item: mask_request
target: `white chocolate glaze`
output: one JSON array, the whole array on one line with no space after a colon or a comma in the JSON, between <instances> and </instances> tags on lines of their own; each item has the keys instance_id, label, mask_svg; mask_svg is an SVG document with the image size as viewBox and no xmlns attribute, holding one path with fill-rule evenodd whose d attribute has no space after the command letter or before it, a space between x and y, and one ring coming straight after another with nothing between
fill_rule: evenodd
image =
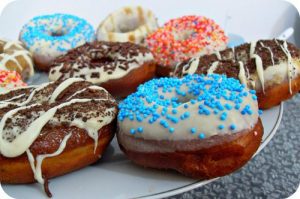
<instances>
[{"instance_id":1,"label":"white chocolate glaze","mask_svg":"<svg viewBox=\"0 0 300 199\"><path fill-rule=\"evenodd\" d=\"M56 99L61 93L62 92L71 85L76 82L84 81L83 79L79 78L71 78L69 79L68 79L62 83L56 88L52 94L50 99L49 102L51 103L55 102Z\"/></svg>"},{"instance_id":2,"label":"white chocolate glaze","mask_svg":"<svg viewBox=\"0 0 300 199\"><path fill-rule=\"evenodd\" d=\"M253 58L255 58L256 67L256 71L262 87L263 92L265 92L264 85L264 74L263 74L264 72L263 65L261 57L256 54L255 55L254 53Z\"/></svg>"},{"instance_id":3,"label":"white chocolate glaze","mask_svg":"<svg viewBox=\"0 0 300 199\"><path fill-rule=\"evenodd\" d=\"M102 40L106 41L110 41L127 42L127 41L139 44L143 43L146 36L156 30L158 26L157 20L152 11L145 9L139 6L135 7L124 7L112 13L104 19L104 20L99 26L97 32L97 38L100 42Z\"/></svg>"},{"instance_id":4,"label":"white chocolate glaze","mask_svg":"<svg viewBox=\"0 0 300 199\"><path fill-rule=\"evenodd\" d=\"M288 73L286 74L288 74L289 88L290 94L292 94L291 82L294 77L293 78L294 74L294 69L296 68L293 64L291 55L288 49L286 41L281 46L281 47L285 54L286 54L287 58L287 65L288 65L287 69Z\"/></svg>"},{"instance_id":5,"label":"white chocolate glaze","mask_svg":"<svg viewBox=\"0 0 300 199\"><path fill-rule=\"evenodd\" d=\"M239 76L238 76L242 84L247 85L247 80L244 66L243 62L239 61Z\"/></svg>"},{"instance_id":6,"label":"white chocolate glaze","mask_svg":"<svg viewBox=\"0 0 300 199\"><path fill-rule=\"evenodd\" d=\"M207 74L213 74L216 69L217 69L219 62L217 61L215 62L213 62L213 63L209 69L208 68Z\"/></svg>"}]
</instances>

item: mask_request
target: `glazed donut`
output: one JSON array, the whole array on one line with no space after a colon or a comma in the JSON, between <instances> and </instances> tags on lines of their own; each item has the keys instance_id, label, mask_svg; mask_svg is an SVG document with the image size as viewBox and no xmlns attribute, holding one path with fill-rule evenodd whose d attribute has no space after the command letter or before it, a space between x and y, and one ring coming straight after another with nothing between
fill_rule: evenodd
<instances>
[{"instance_id":1,"label":"glazed donut","mask_svg":"<svg viewBox=\"0 0 300 199\"><path fill-rule=\"evenodd\" d=\"M275 40L261 40L241 45L235 48L229 48L214 54L191 59L181 63L175 69L173 73L174 77L182 77L188 74L211 74L209 73L225 74L229 77L233 77L240 80L240 82L246 85L251 89L256 90L258 99L259 108L264 109L271 108L290 98L300 91L300 50L294 45L288 42L274 39Z\"/></svg>"},{"instance_id":2,"label":"glazed donut","mask_svg":"<svg viewBox=\"0 0 300 199\"><path fill-rule=\"evenodd\" d=\"M162 76L169 76L171 71L173 70L177 63L188 59L192 57L213 53L217 51L225 49L228 39L223 30L211 19L201 16L184 16L184 17L173 19L168 22L162 27L153 33L148 36L146 40L146 44L153 54L158 64L157 71L157 75Z\"/></svg>"},{"instance_id":3,"label":"glazed donut","mask_svg":"<svg viewBox=\"0 0 300 199\"><path fill-rule=\"evenodd\" d=\"M263 127L259 115L256 97L253 90L249 90L235 79L219 75L212 75L206 76L194 75L181 78L163 78L150 81L139 87L137 92L131 95L119 104L118 125L119 130L117 136L120 147L132 161L142 166L161 169L172 169L192 178L207 179L229 174L242 166L249 160L258 148L262 139Z\"/></svg>"},{"instance_id":4,"label":"glazed donut","mask_svg":"<svg viewBox=\"0 0 300 199\"><path fill-rule=\"evenodd\" d=\"M149 10L138 6L136 7L124 7L114 12L107 16L103 22L99 26L97 32L97 40L100 41L123 42L132 42L138 44L143 44L146 36L154 31L158 28L158 24L155 15Z\"/></svg>"},{"instance_id":5,"label":"glazed donut","mask_svg":"<svg viewBox=\"0 0 300 199\"><path fill-rule=\"evenodd\" d=\"M83 78L93 83L101 86L108 90L113 96L120 97L124 97L135 91L140 84L154 77L156 67L153 56L147 48L128 42L121 43L117 42L96 42L92 43L86 43L86 44L68 52L67 54L56 59L51 67L49 75L49 80L66 79L73 77L78 77Z\"/></svg>"},{"instance_id":6,"label":"glazed donut","mask_svg":"<svg viewBox=\"0 0 300 199\"><path fill-rule=\"evenodd\" d=\"M0 70L7 70L16 71L22 76L23 80L27 80L30 77L34 75L33 63L31 55L23 46L20 41L11 41L1 40L0 38Z\"/></svg>"},{"instance_id":7,"label":"glazed donut","mask_svg":"<svg viewBox=\"0 0 300 199\"><path fill-rule=\"evenodd\" d=\"M115 120L117 112L117 103L105 89L95 86L90 83L78 78L71 78L65 81L50 82L42 85L23 88L18 88L9 92L0 94L0 183L31 183L36 181L44 185L45 190L49 197L51 196L48 186L48 179L79 169L98 160L113 137L115 130Z\"/></svg>"},{"instance_id":8,"label":"glazed donut","mask_svg":"<svg viewBox=\"0 0 300 199\"><path fill-rule=\"evenodd\" d=\"M95 37L93 28L88 22L83 19L76 16L64 14L55 14L51 15L38 16L32 19L26 24L22 27L19 38L24 43L26 47L33 55L34 62L37 68L43 71L49 71L49 67L52 61L57 57L64 54L68 51L85 43L94 41Z\"/></svg>"},{"instance_id":9,"label":"glazed donut","mask_svg":"<svg viewBox=\"0 0 300 199\"><path fill-rule=\"evenodd\" d=\"M26 86L26 83L23 82L20 75L15 71L0 70L0 93L6 92L7 91L18 87L22 87Z\"/></svg>"}]
</instances>

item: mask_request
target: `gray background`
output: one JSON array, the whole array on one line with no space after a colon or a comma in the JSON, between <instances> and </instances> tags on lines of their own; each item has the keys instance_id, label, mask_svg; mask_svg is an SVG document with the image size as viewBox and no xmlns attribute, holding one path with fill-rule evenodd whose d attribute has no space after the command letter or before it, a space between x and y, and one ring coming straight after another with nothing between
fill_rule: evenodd
<instances>
[{"instance_id":1,"label":"gray background","mask_svg":"<svg viewBox=\"0 0 300 199\"><path fill-rule=\"evenodd\" d=\"M199 188L170 198L174 199L211 198L285 198L293 194L299 185L300 181L300 156L299 152L300 146L300 96L298 93L297 96L290 100L284 103L284 109L282 121L278 130L275 135L265 148L245 166L238 171L209 184Z\"/></svg>"}]
</instances>

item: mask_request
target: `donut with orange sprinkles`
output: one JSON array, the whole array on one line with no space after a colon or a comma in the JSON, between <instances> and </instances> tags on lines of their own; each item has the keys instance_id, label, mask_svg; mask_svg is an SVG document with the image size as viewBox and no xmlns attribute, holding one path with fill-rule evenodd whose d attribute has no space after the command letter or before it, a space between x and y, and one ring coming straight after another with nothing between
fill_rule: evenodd
<instances>
[{"instance_id":1,"label":"donut with orange sprinkles","mask_svg":"<svg viewBox=\"0 0 300 199\"><path fill-rule=\"evenodd\" d=\"M15 88L20 87L26 86L26 83L23 82L21 77L20 74L15 71L1 70L0 71L0 93L5 92L9 90L11 90Z\"/></svg>"},{"instance_id":2,"label":"donut with orange sprinkles","mask_svg":"<svg viewBox=\"0 0 300 199\"><path fill-rule=\"evenodd\" d=\"M225 49L228 41L228 37L225 34L224 30L217 24L211 19L201 16L184 16L179 18L173 19L168 22L162 27L147 37L146 40L147 47L151 50L155 58L158 65L157 74L159 76L169 76L171 72L177 63L184 61L192 57L200 56L206 54L211 54L217 51Z\"/></svg>"}]
</instances>

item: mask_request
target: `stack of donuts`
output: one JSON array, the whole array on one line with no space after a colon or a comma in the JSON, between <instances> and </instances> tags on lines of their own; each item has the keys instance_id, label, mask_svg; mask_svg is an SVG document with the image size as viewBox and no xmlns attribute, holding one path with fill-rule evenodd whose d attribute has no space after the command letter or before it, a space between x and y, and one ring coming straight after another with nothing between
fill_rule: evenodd
<instances>
[{"instance_id":1,"label":"stack of donuts","mask_svg":"<svg viewBox=\"0 0 300 199\"><path fill-rule=\"evenodd\" d=\"M203 16L190 15L172 19L162 26L158 25L156 17L151 10L137 6L121 8L110 14L101 22L96 31L85 19L70 14L53 14L34 17L20 29L19 41L0 40L0 182L13 184L38 182L42 184L48 196L52 195L48 186L49 179L84 167L98 160L102 155L116 133L120 147L127 157L135 163L144 167L175 170L189 177L199 179L208 179L226 175L238 169L248 162L260 146L264 130L260 117L262 113L261 109L269 109L292 97L300 91L300 50L294 45L285 41L275 39L254 41L231 48L227 48L228 38L223 29L213 20ZM40 85L27 85L26 81L34 75L34 68L41 73L47 73L50 81ZM121 99L120 104L115 98Z\"/></svg>"}]
</instances>

